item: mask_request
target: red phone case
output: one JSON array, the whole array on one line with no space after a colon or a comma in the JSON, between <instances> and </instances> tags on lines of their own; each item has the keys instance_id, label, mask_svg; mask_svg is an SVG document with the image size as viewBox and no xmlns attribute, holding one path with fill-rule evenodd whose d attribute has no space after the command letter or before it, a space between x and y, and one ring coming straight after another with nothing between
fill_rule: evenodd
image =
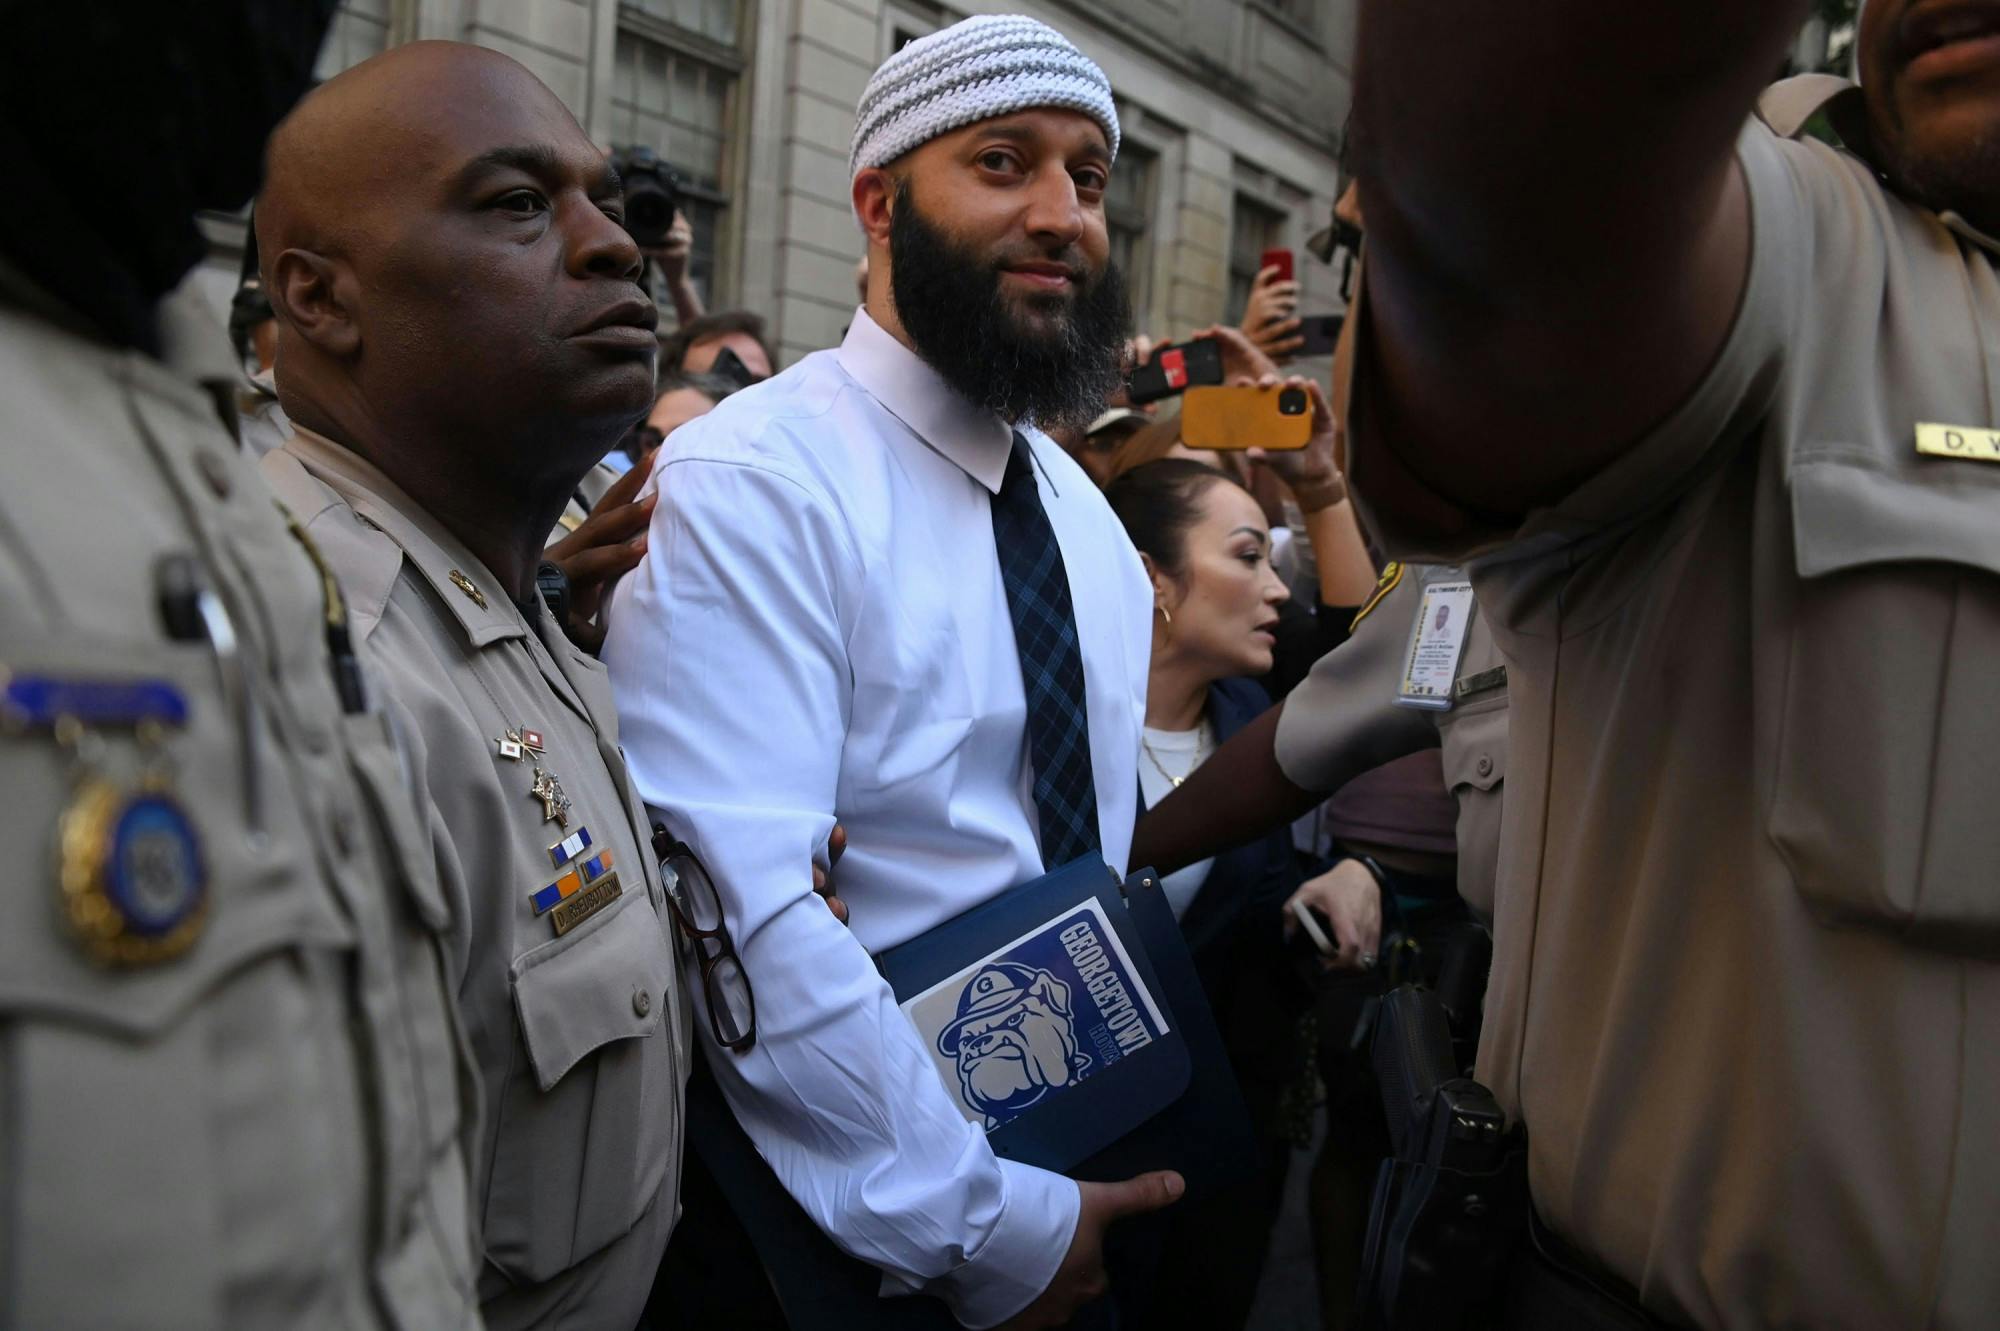
<instances>
[{"instance_id":1,"label":"red phone case","mask_svg":"<svg viewBox=\"0 0 2000 1331\"><path fill-rule=\"evenodd\" d=\"M1283 248L1265 249L1260 261L1260 269L1274 267L1279 270L1279 281L1294 281L1294 263L1292 250Z\"/></svg>"}]
</instances>

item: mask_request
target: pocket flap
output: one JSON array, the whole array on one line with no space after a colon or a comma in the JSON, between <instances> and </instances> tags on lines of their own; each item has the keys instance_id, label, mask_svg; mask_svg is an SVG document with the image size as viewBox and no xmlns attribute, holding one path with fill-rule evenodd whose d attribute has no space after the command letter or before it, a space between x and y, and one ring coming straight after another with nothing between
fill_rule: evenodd
<instances>
[{"instance_id":1,"label":"pocket flap","mask_svg":"<svg viewBox=\"0 0 2000 1331\"><path fill-rule=\"evenodd\" d=\"M1868 565L1901 562L1938 562L1970 566L2000 575L2000 524L1994 517L2000 498L2000 467L1958 461L1911 458L1906 466L1890 471L1874 460L1847 455L1822 454L1797 460L1790 483L1797 568L1801 577L1814 578Z\"/></svg>"},{"instance_id":2,"label":"pocket flap","mask_svg":"<svg viewBox=\"0 0 2000 1331\"><path fill-rule=\"evenodd\" d=\"M293 950L346 950L355 937L316 862L295 791L287 782L281 754L268 739L257 748L267 791L264 836L251 837L244 821L244 767L236 719L220 695L214 657L205 647L66 635L54 641L8 642L0 656L0 678L44 675L58 680L106 683L161 681L185 699L185 722L168 727L154 748L138 742L130 725L96 726L96 757L85 769L126 796L142 789L142 775L151 771L190 832L206 897L199 934L181 955L141 964L110 968L94 962L67 919L61 880L70 853L62 830L82 791L76 755L39 729L0 736L0 805L9 815L10 914L0 929L0 1018L27 1012L147 1039L172 1026L229 977L268 954ZM79 843L108 854L111 825L101 824Z\"/></svg>"},{"instance_id":3,"label":"pocket flap","mask_svg":"<svg viewBox=\"0 0 2000 1331\"><path fill-rule=\"evenodd\" d=\"M628 890L598 918L519 957L513 964L513 988L518 1017L540 1089L546 1093L586 1055L616 1040L646 1037L657 1027L667 1006L667 987L672 981L672 955L657 916L648 908L644 889Z\"/></svg>"},{"instance_id":4,"label":"pocket flap","mask_svg":"<svg viewBox=\"0 0 2000 1331\"><path fill-rule=\"evenodd\" d=\"M1463 705L1440 717L1441 759L1445 788L1469 787L1489 792L1505 780L1508 743L1508 698L1503 694Z\"/></svg>"}]
</instances>

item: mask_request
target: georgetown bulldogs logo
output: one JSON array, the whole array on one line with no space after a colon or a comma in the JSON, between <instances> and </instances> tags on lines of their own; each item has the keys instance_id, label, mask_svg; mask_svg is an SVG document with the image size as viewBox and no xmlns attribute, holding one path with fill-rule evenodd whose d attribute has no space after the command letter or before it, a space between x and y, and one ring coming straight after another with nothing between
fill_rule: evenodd
<instances>
[{"instance_id":1,"label":"georgetown bulldogs logo","mask_svg":"<svg viewBox=\"0 0 2000 1331\"><path fill-rule=\"evenodd\" d=\"M1052 1090L1081 1079L1093 1063L1077 1046L1070 987L1051 972L1014 962L994 961L978 970L959 995L955 1018L938 1033L937 1048L946 1058L955 1059L965 1104L984 1114L988 1130L1022 1113Z\"/></svg>"}]
</instances>

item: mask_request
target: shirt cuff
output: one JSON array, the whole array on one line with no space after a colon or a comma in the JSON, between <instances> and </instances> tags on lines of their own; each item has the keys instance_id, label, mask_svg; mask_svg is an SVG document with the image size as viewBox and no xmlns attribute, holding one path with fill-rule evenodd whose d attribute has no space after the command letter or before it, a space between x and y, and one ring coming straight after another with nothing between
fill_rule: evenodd
<instances>
[{"instance_id":1,"label":"shirt cuff","mask_svg":"<svg viewBox=\"0 0 2000 1331\"><path fill-rule=\"evenodd\" d=\"M1048 1287L1071 1246L1080 1214L1080 1190L1068 1177L1013 1161L997 1160L1004 1186L1004 1199L997 1220L983 1245L951 1274L933 1283L927 1291L941 1298L961 1324L976 1331L997 1325L1021 1311Z\"/></svg>"}]
</instances>

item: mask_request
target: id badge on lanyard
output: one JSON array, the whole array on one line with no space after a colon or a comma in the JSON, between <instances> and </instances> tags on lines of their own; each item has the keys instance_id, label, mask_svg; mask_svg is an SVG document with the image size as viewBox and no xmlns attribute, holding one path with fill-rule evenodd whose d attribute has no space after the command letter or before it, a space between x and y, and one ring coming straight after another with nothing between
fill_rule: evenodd
<instances>
[{"instance_id":1,"label":"id badge on lanyard","mask_svg":"<svg viewBox=\"0 0 2000 1331\"><path fill-rule=\"evenodd\" d=\"M1459 670L1471 618L1476 611L1472 583L1462 580L1434 582L1424 587L1403 660L1395 704L1429 710L1449 710L1453 704L1453 688Z\"/></svg>"}]
</instances>

